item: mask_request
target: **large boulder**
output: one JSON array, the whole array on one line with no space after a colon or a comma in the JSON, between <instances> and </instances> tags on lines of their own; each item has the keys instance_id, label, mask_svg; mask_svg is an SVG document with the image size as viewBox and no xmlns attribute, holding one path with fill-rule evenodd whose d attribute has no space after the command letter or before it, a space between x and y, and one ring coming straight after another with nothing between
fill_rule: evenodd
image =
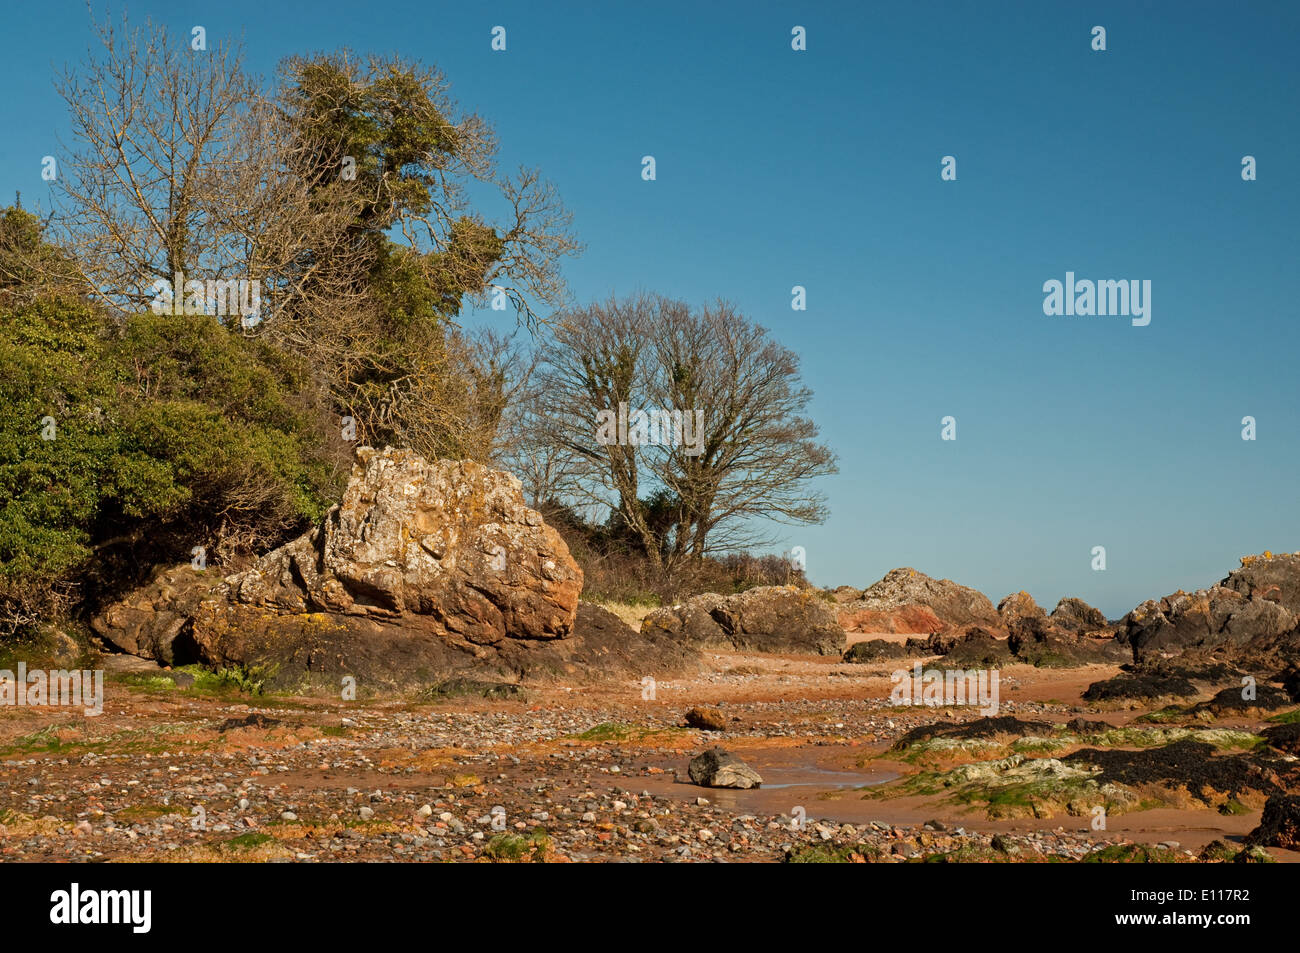
<instances>
[{"instance_id":1,"label":"large boulder","mask_svg":"<svg viewBox=\"0 0 1300 953\"><path fill-rule=\"evenodd\" d=\"M1243 556L1242 566L1213 587L1189 593L1180 591L1158 600L1145 601L1124 618L1119 638L1130 647L1136 662L1192 652L1203 655L1216 654L1245 661L1286 661L1300 657L1300 639L1296 630L1300 622L1300 556Z\"/></svg>"},{"instance_id":2,"label":"large boulder","mask_svg":"<svg viewBox=\"0 0 1300 953\"><path fill-rule=\"evenodd\" d=\"M703 594L680 604L655 610L644 618L641 629L643 635L665 634L687 645L713 649L827 655L842 655L846 646L846 636L828 605L815 591L791 586L756 587L734 595Z\"/></svg>"},{"instance_id":3,"label":"large boulder","mask_svg":"<svg viewBox=\"0 0 1300 953\"><path fill-rule=\"evenodd\" d=\"M688 765L688 774L692 782L698 785L719 788L747 789L760 787L763 782L761 777L756 771L737 756L718 747L714 747L693 758Z\"/></svg>"},{"instance_id":4,"label":"large boulder","mask_svg":"<svg viewBox=\"0 0 1300 953\"><path fill-rule=\"evenodd\" d=\"M970 625L1000 626L1001 622L998 612L988 598L978 591L947 580L937 580L910 567L893 569L884 577L863 591L860 599L842 605L839 612L841 625L853 632L887 632L917 634L941 632Z\"/></svg>"},{"instance_id":5,"label":"large boulder","mask_svg":"<svg viewBox=\"0 0 1300 953\"><path fill-rule=\"evenodd\" d=\"M273 686L289 688L317 682L338 685L339 676L352 675L369 688L422 686L454 677L518 678L591 672L655 674L690 667L692 654L669 639L644 639L604 609L578 605L583 576L560 535L524 504L518 479L472 462L427 461L409 450L361 448L342 502L328 513L320 526L261 558L251 568L223 579L184 567L170 570L94 619L97 634L121 650L171 663L197 661L214 666L258 667Z\"/></svg>"},{"instance_id":6,"label":"large boulder","mask_svg":"<svg viewBox=\"0 0 1300 953\"><path fill-rule=\"evenodd\" d=\"M361 448L341 504L331 510L320 527L263 557L254 567L228 580L234 603L300 613L327 611L380 620L417 616L425 628L451 638L488 646L504 639L547 639L567 636L574 623L583 576L560 535L523 502L519 481L510 474L467 461L427 461L410 450Z\"/></svg>"}]
</instances>

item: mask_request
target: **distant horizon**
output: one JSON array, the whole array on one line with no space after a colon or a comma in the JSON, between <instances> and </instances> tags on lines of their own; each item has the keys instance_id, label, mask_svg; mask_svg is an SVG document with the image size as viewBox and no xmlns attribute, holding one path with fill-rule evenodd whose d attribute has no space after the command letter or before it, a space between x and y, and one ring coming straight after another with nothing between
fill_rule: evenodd
<instances>
[{"instance_id":1,"label":"distant horizon","mask_svg":"<svg viewBox=\"0 0 1300 953\"><path fill-rule=\"evenodd\" d=\"M402 0L378 18L371 8L327 0L310 13L239 0L223 6L145 2L128 9L133 23L152 15L182 37L202 23L210 40L244 37L250 71L269 77L285 55L340 48L400 54L443 69L455 100L496 127L502 168L534 166L555 185L587 250L563 268L576 303L649 290L696 304L724 297L799 355L822 440L838 453L839 473L817 481L831 511L824 525L779 527L774 553L802 547L811 581L863 588L902 565L979 590L994 602L1023 588L1047 609L1073 595L1117 619L1145 600L1214 584L1249 554L1300 549L1294 473L1300 472L1300 326L1295 317L1300 189L1287 163L1300 153L1300 5L1259 1L1230 11L1209 3L930 4L868 9L848 4L711 6L673 2L588 12L509 1L436 10ZM0 73L11 90L0 157L0 189L32 208L49 204L41 161L71 143L66 113L53 88L54 68L81 62L93 37L81 0L57 0L7 13L13 45ZM465 315L466 325L514 330L514 320L488 310ZM508 30L507 50L490 49L494 26ZM1106 50L1092 49L1093 26L1106 27ZM791 49L794 26L806 28L806 50ZM642 179L642 157L656 158L656 179ZM792 310L794 288L806 289L806 311ZM1105 547L1105 570L1093 569L1095 547Z\"/></svg>"}]
</instances>

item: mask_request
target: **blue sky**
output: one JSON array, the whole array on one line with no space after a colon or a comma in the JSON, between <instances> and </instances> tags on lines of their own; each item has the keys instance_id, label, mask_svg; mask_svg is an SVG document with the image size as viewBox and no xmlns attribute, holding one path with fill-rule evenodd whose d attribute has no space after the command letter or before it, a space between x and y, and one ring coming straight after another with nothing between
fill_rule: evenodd
<instances>
[{"instance_id":1,"label":"blue sky","mask_svg":"<svg viewBox=\"0 0 1300 953\"><path fill-rule=\"evenodd\" d=\"M647 289L698 303L725 296L799 353L825 439L839 454L840 473L822 482L832 513L826 525L785 530L785 546L803 545L814 582L865 586L900 564L977 587L994 599L1023 587L1044 605L1075 594L1118 616L1143 599L1215 582L1246 553L1300 549L1297 293L1300 132L1300 3L566 3L141 3L127 7L133 19L154 15L179 33L243 34L252 70L269 75L282 55L341 47L418 57L445 70L458 100L495 124L503 166L536 165L559 187L587 249L565 272L578 301ZM91 36L83 3L53 0L7 10L0 195L35 203L45 192L39 165L67 127L51 69L81 59ZM1152 323L1134 328L1125 317L1045 317L1042 284L1071 270L1081 278L1150 279ZM507 27L507 52L490 51L492 26ZM956 156L958 180L940 181L940 158ZM1241 156L1257 157L1258 181L1242 182ZM808 311L791 311L790 288L807 287ZM793 25L807 27L808 51L789 49ZM1090 50L1092 26L1107 28L1107 51ZM957 441L940 441L943 416L957 418ZM656 157L658 180L642 181L640 158ZM1258 440L1240 439L1244 415L1258 419ZM1107 571L1092 571L1092 547L1106 547Z\"/></svg>"}]
</instances>

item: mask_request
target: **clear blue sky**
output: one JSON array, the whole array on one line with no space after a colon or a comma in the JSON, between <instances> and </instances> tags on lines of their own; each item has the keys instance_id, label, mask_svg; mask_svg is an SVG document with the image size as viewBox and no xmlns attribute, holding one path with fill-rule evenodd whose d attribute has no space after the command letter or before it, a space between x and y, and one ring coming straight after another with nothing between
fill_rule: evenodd
<instances>
[{"instance_id":1,"label":"clear blue sky","mask_svg":"<svg viewBox=\"0 0 1300 953\"><path fill-rule=\"evenodd\" d=\"M1297 284L1300 138L1300 3L908 3L551 3L148 2L129 6L133 19L152 14L184 35L201 23L210 35L244 34L253 70L269 74L282 55L344 46L421 58L446 70L457 99L496 125L503 165L538 165L560 188L588 250L565 270L579 301L649 289L696 302L724 295L801 354L825 438L840 454L840 474L823 482L833 515L825 526L788 530L785 545L803 545L814 582L865 585L901 564L978 587L995 600L1022 587L1047 606L1072 593L1117 616L1143 599L1215 582L1247 552L1300 549ZM52 66L80 60L90 37L83 3L53 0L7 9L0 195L41 198L40 161L67 126L51 84ZM1072 269L1079 277L1151 279L1152 323L1141 329L1118 317L1045 317L1042 284ZM808 287L808 312L790 310L790 288ZM490 28L507 27L508 52L490 51ZM940 158L956 156L958 181L940 182ZM1241 156L1258 158L1258 182L1241 181ZM807 27L808 51L790 51L790 28ZM957 417L958 440L940 441L940 418ZM655 155L659 180L641 181L640 158ZM1090 50L1090 29L1106 26L1108 51ZM1240 439L1242 416L1258 419L1258 441ZM1092 572L1090 550L1106 546L1108 571Z\"/></svg>"}]
</instances>

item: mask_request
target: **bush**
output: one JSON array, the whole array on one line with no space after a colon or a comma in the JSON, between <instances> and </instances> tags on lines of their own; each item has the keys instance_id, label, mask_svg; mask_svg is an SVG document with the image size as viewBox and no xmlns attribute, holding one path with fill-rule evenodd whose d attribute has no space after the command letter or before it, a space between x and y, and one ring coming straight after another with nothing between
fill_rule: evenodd
<instances>
[{"instance_id":1,"label":"bush","mask_svg":"<svg viewBox=\"0 0 1300 953\"><path fill-rule=\"evenodd\" d=\"M82 299L53 295L30 300L0 298L0 603L0 637L24 630L87 599L137 583L155 562L189 559L192 547L204 546L212 562L234 559L255 547L276 545L321 516L341 481L337 455L325 438L325 421L306 396L306 375L269 348L206 317L132 316L116 321Z\"/></svg>"}]
</instances>

